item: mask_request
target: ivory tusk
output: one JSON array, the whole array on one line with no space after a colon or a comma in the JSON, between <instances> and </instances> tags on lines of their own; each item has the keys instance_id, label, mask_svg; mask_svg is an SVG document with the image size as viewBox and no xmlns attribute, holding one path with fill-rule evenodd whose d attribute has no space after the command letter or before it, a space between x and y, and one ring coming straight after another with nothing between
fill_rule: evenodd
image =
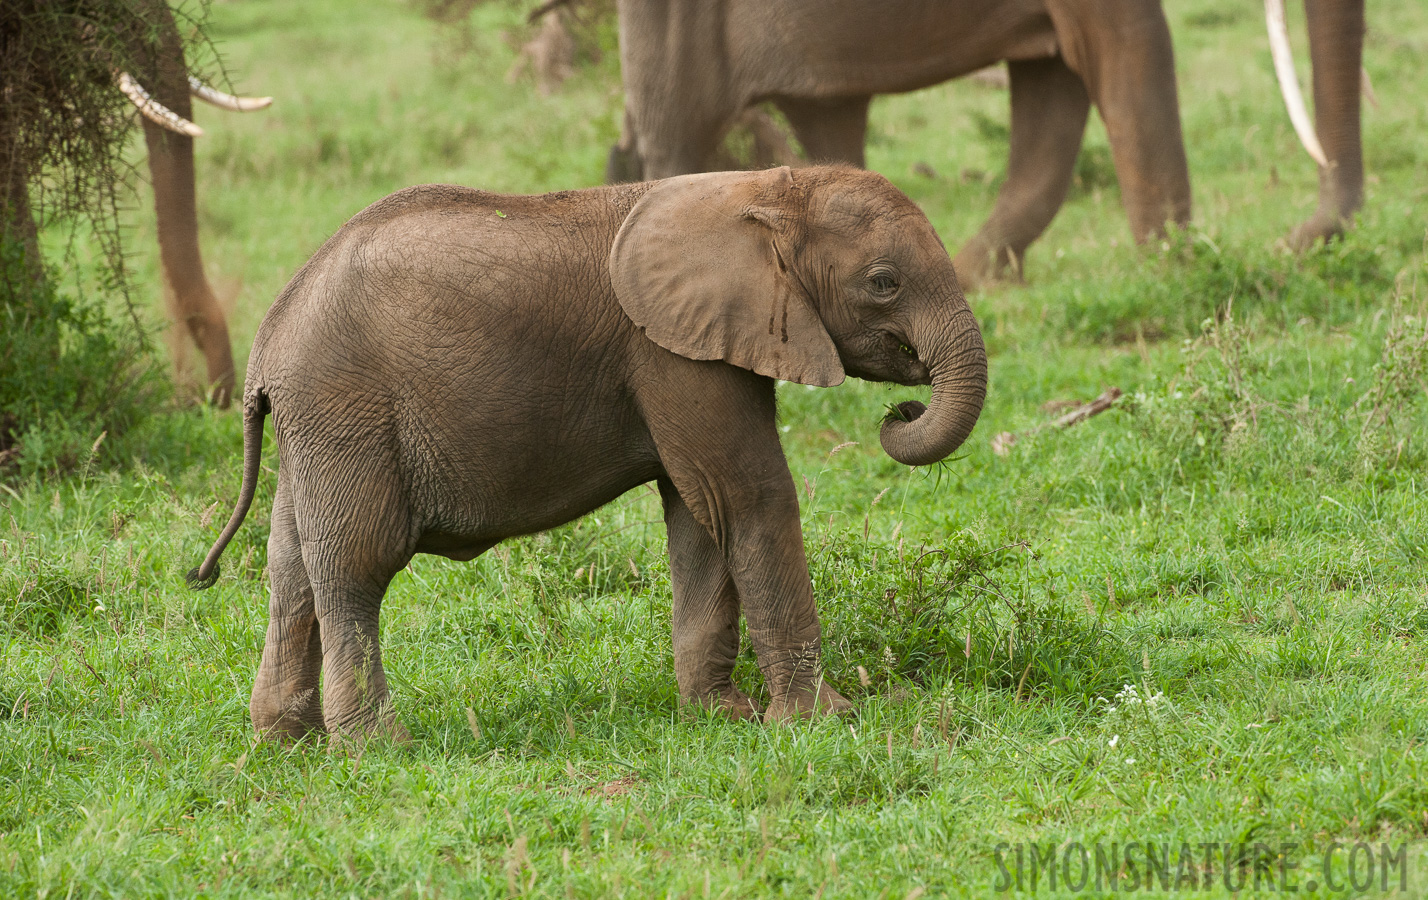
<instances>
[{"instance_id":1,"label":"ivory tusk","mask_svg":"<svg viewBox=\"0 0 1428 900\"><path fill-rule=\"evenodd\" d=\"M1361 77L1360 82L1361 92L1375 110L1380 108L1379 103L1372 85L1369 74L1365 68L1361 67Z\"/></svg>"},{"instance_id":2,"label":"ivory tusk","mask_svg":"<svg viewBox=\"0 0 1428 900\"><path fill-rule=\"evenodd\" d=\"M1266 21L1271 52L1282 95L1294 129L1309 155L1321 166L1328 167L1328 161L1316 134L1307 110L1295 71L1289 40L1283 0L1265 0Z\"/></svg>"},{"instance_id":3,"label":"ivory tusk","mask_svg":"<svg viewBox=\"0 0 1428 900\"><path fill-rule=\"evenodd\" d=\"M240 112L251 111L266 108L274 102L272 97L245 98L225 93L205 84L191 74L188 79L192 94L199 99L223 109Z\"/></svg>"},{"instance_id":4,"label":"ivory tusk","mask_svg":"<svg viewBox=\"0 0 1428 900\"><path fill-rule=\"evenodd\" d=\"M126 72L119 72L117 76L117 86L145 118L171 131L193 137L203 136L204 132L199 126L175 113L153 99L147 91Z\"/></svg>"}]
</instances>

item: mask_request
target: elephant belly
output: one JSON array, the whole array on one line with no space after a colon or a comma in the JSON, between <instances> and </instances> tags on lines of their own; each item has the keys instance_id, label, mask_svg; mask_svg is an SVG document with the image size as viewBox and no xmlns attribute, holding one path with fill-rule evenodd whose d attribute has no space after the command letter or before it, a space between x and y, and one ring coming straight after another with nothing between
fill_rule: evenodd
<instances>
[{"instance_id":1,"label":"elephant belly","mask_svg":"<svg viewBox=\"0 0 1428 900\"><path fill-rule=\"evenodd\" d=\"M593 435L587 428L531 434L530 423L521 428L508 421L475 430L481 437L449 443L447 453L419 454L428 462L413 484L414 517L420 536L416 550L470 560L503 539L553 528L593 511L631 489L659 477L662 471L644 427L602 429Z\"/></svg>"},{"instance_id":2,"label":"elephant belly","mask_svg":"<svg viewBox=\"0 0 1428 900\"><path fill-rule=\"evenodd\" d=\"M785 33L781 29L749 36L751 55L778 71L796 96L832 96L897 92L920 89L1001 61L1051 57L1058 53L1057 39L1044 0L904 0L870 26L866 8L856 3L804 3L784 5L784 15L797 23L787 32L809 36L791 55L788 48L771 43ZM784 92L770 84L772 94Z\"/></svg>"},{"instance_id":3,"label":"elephant belly","mask_svg":"<svg viewBox=\"0 0 1428 900\"><path fill-rule=\"evenodd\" d=\"M470 561L494 546L499 541L487 540L474 542L462 536L438 532L430 532L422 536L417 545L416 552L443 556L458 561Z\"/></svg>"}]
</instances>

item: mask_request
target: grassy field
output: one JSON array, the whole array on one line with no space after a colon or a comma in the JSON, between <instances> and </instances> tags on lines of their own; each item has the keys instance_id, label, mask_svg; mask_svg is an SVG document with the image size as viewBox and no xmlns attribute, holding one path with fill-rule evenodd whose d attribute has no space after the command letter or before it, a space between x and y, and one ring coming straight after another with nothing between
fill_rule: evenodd
<instances>
[{"instance_id":1,"label":"grassy field","mask_svg":"<svg viewBox=\"0 0 1428 900\"><path fill-rule=\"evenodd\" d=\"M1428 894L1428 501L1426 255L1428 8L1416 0L1373 0L1365 59L1382 107L1364 112L1368 199L1357 229L1342 243L1296 258L1280 238L1313 208L1315 177L1278 100L1257 6L1246 0L1175 0L1170 6L1196 207L1194 229L1159 247L1131 246L1102 128L1091 127L1071 200L1027 260L1028 282L972 297L991 352L991 387L982 421L957 460L931 471L905 469L880 453L875 430L885 404L917 392L852 381L830 391L784 386L781 412L825 634L828 677L860 706L857 717L769 728L716 721L678 708L669 640L669 582L657 495L642 488L571 526L504 545L467 565L421 556L393 583L383 612L385 663L414 746L352 753L255 743L245 709L266 622L265 562L272 470L213 590L189 593L180 574L199 560L238 495L240 416L177 404L104 443L75 472L10 477L0 494L0 897L307 896L854 897L985 896L1004 886L1023 844L1023 889L1031 891L1031 849L1072 864L1036 894L1075 892L1081 847L1169 846L1167 883L1138 868L1137 887L1253 894L1255 857L1312 897L1365 882L1364 843L1374 855L1372 885ZM523 33L518 6L481 6L465 28L437 25L406 3L216 1L210 23L238 89L279 98L264 114L200 113L200 215L209 269L230 308L240 359L274 294L327 236L366 204L409 183L449 181L516 193L595 185L619 121L618 67L611 36L552 97L504 78ZM868 161L921 203L950 247L960 245L990 210L1005 162L1006 94L964 82L874 103ZM160 314L154 228L142 191L129 218L138 296ZM1045 404L1091 398L1112 385L1126 394L1112 411L1062 432ZM761 689L751 656L739 670L745 689ZM1003 456L990 446L1001 431L1022 436Z\"/></svg>"}]
</instances>

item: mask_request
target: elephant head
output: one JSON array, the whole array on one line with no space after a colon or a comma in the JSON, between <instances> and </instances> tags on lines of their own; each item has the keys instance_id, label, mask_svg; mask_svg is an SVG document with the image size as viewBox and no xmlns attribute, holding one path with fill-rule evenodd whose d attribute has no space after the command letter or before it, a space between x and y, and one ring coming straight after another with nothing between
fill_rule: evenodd
<instances>
[{"instance_id":1,"label":"elephant head","mask_svg":"<svg viewBox=\"0 0 1428 900\"><path fill-rule=\"evenodd\" d=\"M610 256L612 283L626 313L656 343L687 358L724 361L770 377L827 387L841 382L846 374L870 380L933 385L931 403L905 402L882 425L881 442L888 455L907 465L927 465L945 458L965 440L979 416L986 392L987 360L981 336L944 246L919 208L879 174L844 168L785 169L683 176L658 182L639 200L620 229Z\"/></svg>"}]
</instances>

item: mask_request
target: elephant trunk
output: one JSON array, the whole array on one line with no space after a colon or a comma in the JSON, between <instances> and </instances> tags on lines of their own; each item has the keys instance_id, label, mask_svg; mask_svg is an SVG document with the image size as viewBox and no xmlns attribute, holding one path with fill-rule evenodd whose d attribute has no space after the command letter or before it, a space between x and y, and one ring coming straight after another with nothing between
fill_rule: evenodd
<instances>
[{"instance_id":1,"label":"elephant trunk","mask_svg":"<svg viewBox=\"0 0 1428 900\"><path fill-rule=\"evenodd\" d=\"M913 334L914 344L928 364L932 377L932 395L927 406L915 400L903 402L884 420L879 438L885 451L895 460L910 466L930 465L947 457L965 441L976 423L984 404L987 382L987 359L981 333L966 303L942 333L921 341Z\"/></svg>"}]
</instances>

